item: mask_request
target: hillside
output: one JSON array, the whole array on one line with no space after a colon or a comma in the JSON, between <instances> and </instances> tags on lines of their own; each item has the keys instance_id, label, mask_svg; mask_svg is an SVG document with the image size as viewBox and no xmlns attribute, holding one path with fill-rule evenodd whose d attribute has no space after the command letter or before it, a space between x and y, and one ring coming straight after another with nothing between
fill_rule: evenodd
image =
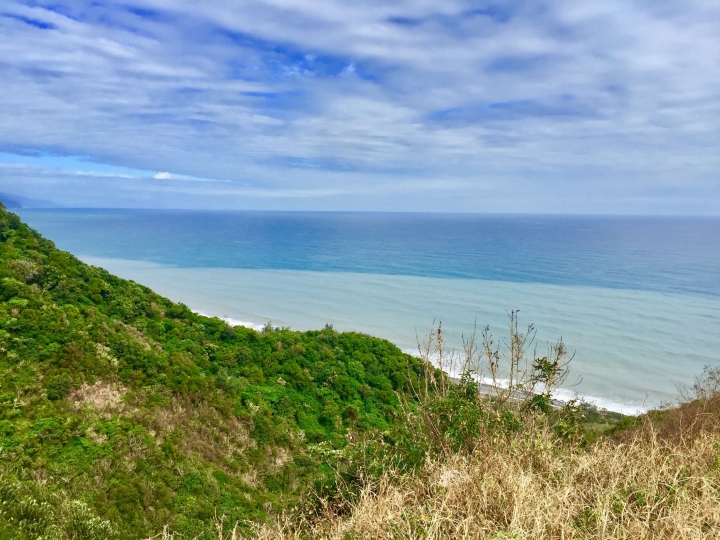
<instances>
[{"instance_id":1,"label":"hillside","mask_svg":"<svg viewBox=\"0 0 720 540\"><path fill-rule=\"evenodd\" d=\"M446 356L441 326L433 328L421 348L424 361L405 354L387 341L355 333L338 333L331 327L304 333L268 326L260 332L196 314L142 286L87 265L52 244L4 209L0 209L0 539L251 538L375 539L716 538L720 535L720 368L708 367L680 405L633 418L599 411L581 402L554 403L551 390L566 381L569 356L561 340L545 357L525 361L532 326L523 334L512 311L509 337L497 343L486 331L467 337L465 356ZM477 384L474 372L512 374L513 388ZM461 363L459 379L450 379L428 362L430 358L447 368L447 361Z\"/></svg>"},{"instance_id":2,"label":"hillside","mask_svg":"<svg viewBox=\"0 0 720 540\"><path fill-rule=\"evenodd\" d=\"M419 395L419 400L393 434L393 445L383 444L383 437L338 450L344 455L346 466L340 469L344 482L321 496L319 500L255 526L253 540L294 540L316 538L331 540L534 540L557 539L589 540L612 539L715 540L720 537L720 367L707 367L691 387L682 391L680 403L636 417L626 417L600 432L589 428L588 421L598 423L598 412L573 402L556 411L543 406L541 393L520 406L479 395L477 385L465 377L455 386L435 385L435 392ZM239 529L226 528L215 537L219 540L239 539ZM523 343L522 336L510 343Z\"/></svg>"},{"instance_id":3,"label":"hillside","mask_svg":"<svg viewBox=\"0 0 720 540\"><path fill-rule=\"evenodd\" d=\"M224 514L230 522L258 520L293 504L302 493L332 477L323 456L370 430L386 430L398 419L398 395L422 374L420 361L407 356L389 342L356 333L339 333L330 328L304 333L269 327L260 333L197 314L133 282L117 278L58 249L3 208L0 215L0 538L140 538L158 533L166 525L189 538L210 532L213 516Z\"/></svg>"}]
</instances>

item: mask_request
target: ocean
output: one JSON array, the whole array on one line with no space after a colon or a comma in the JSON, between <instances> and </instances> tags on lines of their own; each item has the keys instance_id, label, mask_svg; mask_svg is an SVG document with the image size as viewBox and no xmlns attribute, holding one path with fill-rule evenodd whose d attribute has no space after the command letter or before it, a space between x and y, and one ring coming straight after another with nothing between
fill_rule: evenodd
<instances>
[{"instance_id":1,"label":"ocean","mask_svg":"<svg viewBox=\"0 0 720 540\"><path fill-rule=\"evenodd\" d=\"M720 218L658 217L276 212L218 212L147 210L22 209L16 211L30 225L82 260L143 284L204 314L226 318L231 323L259 327L267 322L300 330L319 328L330 322L338 330L356 331L383 337L412 353L434 322L442 320L449 345L460 350L463 335L488 324L497 339L507 335L508 311L518 309L521 325L533 323L537 330L534 344L540 356L560 337L573 353L571 385L560 397L578 394L606 409L633 412L676 400L679 388L690 384L706 365L720 365Z\"/></svg>"}]
</instances>

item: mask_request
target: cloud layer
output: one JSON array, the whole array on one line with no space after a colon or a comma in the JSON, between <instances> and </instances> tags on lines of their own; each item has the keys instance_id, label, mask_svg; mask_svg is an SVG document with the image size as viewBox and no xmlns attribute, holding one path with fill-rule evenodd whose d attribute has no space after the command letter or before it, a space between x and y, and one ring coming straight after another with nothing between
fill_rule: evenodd
<instances>
[{"instance_id":1,"label":"cloud layer","mask_svg":"<svg viewBox=\"0 0 720 540\"><path fill-rule=\"evenodd\" d=\"M500 4L454 0L377 2L287 0L241 1L138 0L128 4L101 5L95 2L11 2L0 7L0 147L5 156L29 155L25 161L10 158L0 170L0 190L76 205L179 206L191 207L491 211L720 213L720 5L715 1L511 1ZM113 169L102 177L93 164L104 164ZM65 155L77 164L56 164ZM127 175L117 172L121 168L140 172Z\"/></svg>"}]
</instances>

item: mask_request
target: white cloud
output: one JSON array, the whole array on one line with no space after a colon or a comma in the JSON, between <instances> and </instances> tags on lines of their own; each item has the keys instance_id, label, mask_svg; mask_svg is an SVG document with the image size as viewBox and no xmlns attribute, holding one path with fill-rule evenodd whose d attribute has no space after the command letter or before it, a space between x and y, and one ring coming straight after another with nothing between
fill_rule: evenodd
<instances>
[{"instance_id":1,"label":"white cloud","mask_svg":"<svg viewBox=\"0 0 720 540\"><path fill-rule=\"evenodd\" d=\"M700 191L720 209L720 188L716 180L720 164L720 5L716 2L583 1L515 2L499 5L451 0L442 3L419 0L387 3L293 0L252 0L236 3L213 0L200 4L186 0L137 0L133 5L157 16L141 16L120 6L96 6L77 0L69 17L38 2L32 7L10 0L0 18L0 144L87 156L106 163L155 172L155 181L172 181L179 198L193 181L211 195L209 180L252 182L256 194L351 193L390 185L417 209L435 209L438 198L415 186L423 181L486 210L489 197L499 197L508 209L524 207L531 195L542 208L555 208L566 192L598 201L597 211L608 211L639 196L670 200ZM97 198L112 187L97 185ZM200 200L188 194L188 206Z\"/></svg>"},{"instance_id":2,"label":"white cloud","mask_svg":"<svg viewBox=\"0 0 720 540\"><path fill-rule=\"evenodd\" d=\"M176 181L199 182L230 182L226 180L222 180L203 178L199 178L191 176L166 172L156 172L152 177L157 180L171 180Z\"/></svg>"}]
</instances>

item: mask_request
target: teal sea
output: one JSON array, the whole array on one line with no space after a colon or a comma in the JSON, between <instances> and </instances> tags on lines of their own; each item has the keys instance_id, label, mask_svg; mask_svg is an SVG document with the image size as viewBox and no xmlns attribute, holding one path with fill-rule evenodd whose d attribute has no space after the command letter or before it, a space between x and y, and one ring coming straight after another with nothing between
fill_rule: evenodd
<instances>
[{"instance_id":1,"label":"teal sea","mask_svg":"<svg viewBox=\"0 0 720 540\"><path fill-rule=\"evenodd\" d=\"M609 409L631 412L676 399L678 386L690 384L706 365L720 365L720 219L712 218L612 217L325 213L215 212L125 210L25 210L18 211L22 218L58 245L92 264L141 283L200 312L226 318L232 323L259 326L267 322L302 330L333 324L337 329L358 331L390 339L404 350L413 351L434 321L442 320L450 346L460 348L462 334L487 324L498 339L506 334L508 310L520 310L521 323L534 323L537 329L535 344L540 355L560 336L574 354L572 380L583 379L560 397L578 394Z\"/></svg>"}]
</instances>

